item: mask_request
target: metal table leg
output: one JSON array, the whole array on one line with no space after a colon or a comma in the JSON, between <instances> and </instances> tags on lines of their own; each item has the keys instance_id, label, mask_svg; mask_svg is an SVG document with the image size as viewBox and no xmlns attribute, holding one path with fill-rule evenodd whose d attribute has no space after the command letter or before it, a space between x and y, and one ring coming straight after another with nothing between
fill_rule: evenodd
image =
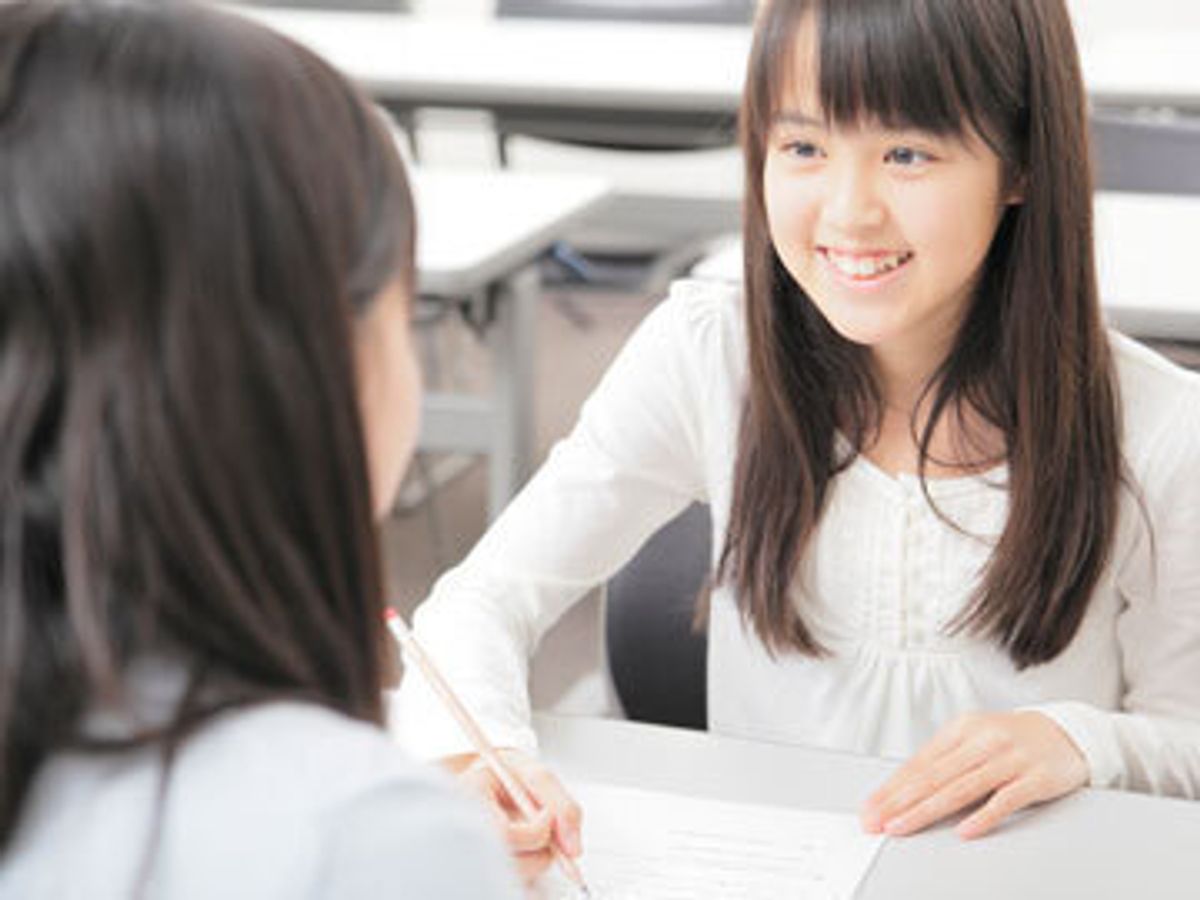
<instances>
[{"instance_id":1,"label":"metal table leg","mask_svg":"<svg viewBox=\"0 0 1200 900\"><path fill-rule=\"evenodd\" d=\"M492 403L494 414L489 464L489 519L494 520L517 492L529 474L532 441L533 367L537 302L540 295L540 276L536 265L530 265L514 273L505 280L488 337L493 363L493 394Z\"/></svg>"}]
</instances>

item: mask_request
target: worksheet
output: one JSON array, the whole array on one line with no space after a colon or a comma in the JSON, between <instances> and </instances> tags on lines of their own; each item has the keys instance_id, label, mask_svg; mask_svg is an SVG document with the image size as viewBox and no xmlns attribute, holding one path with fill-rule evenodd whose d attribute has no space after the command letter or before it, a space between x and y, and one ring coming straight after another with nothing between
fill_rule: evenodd
<instances>
[{"instance_id":1,"label":"worksheet","mask_svg":"<svg viewBox=\"0 0 1200 900\"><path fill-rule=\"evenodd\" d=\"M584 855L579 862L594 900L850 900L881 846L883 837L864 834L856 816L759 805L716 801L681 795L601 784L575 782L570 788L584 809ZM538 900L575 900L579 895L555 867L542 880Z\"/></svg>"}]
</instances>

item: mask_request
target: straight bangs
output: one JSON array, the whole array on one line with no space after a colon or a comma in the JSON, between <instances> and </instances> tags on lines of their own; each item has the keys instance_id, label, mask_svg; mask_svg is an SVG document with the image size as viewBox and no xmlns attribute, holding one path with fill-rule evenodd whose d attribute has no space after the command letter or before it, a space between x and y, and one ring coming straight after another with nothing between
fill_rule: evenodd
<instances>
[{"instance_id":1,"label":"straight bangs","mask_svg":"<svg viewBox=\"0 0 1200 900\"><path fill-rule=\"evenodd\" d=\"M771 125L795 89L802 42L811 32L803 24L806 16L815 22L815 96L826 124L847 127L873 123L892 130L912 130L964 138L974 131L1001 159L1010 171L1023 163L1015 149L1020 146L1026 113L1022 101L1025 83L1020 61L1002 49L1013 45L1017 25L1006 4L994 4L985 29L967 28L956 5L925 0L786 0L766 4L749 72L747 103L751 141L764 142Z\"/></svg>"}]
</instances>

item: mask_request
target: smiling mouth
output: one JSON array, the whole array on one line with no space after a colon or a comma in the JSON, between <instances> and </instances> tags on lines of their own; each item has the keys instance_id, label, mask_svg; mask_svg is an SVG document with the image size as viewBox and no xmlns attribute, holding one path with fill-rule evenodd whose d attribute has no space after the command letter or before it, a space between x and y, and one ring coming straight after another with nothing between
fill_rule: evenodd
<instances>
[{"instance_id":1,"label":"smiling mouth","mask_svg":"<svg viewBox=\"0 0 1200 900\"><path fill-rule=\"evenodd\" d=\"M845 254L826 247L819 247L818 252L842 275L852 280L867 282L880 278L899 269L912 260L915 254L911 251L877 254Z\"/></svg>"}]
</instances>

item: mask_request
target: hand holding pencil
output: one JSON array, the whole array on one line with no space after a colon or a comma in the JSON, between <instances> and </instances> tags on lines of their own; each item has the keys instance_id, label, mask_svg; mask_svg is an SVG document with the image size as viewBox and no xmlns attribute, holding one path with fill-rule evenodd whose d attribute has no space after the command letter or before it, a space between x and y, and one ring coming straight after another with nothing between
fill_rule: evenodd
<instances>
[{"instance_id":1,"label":"hand holding pencil","mask_svg":"<svg viewBox=\"0 0 1200 900\"><path fill-rule=\"evenodd\" d=\"M461 776L487 797L504 818L506 836L524 880L529 884L554 861L585 898L591 895L574 858L581 853L579 838L580 811L556 777L536 761L515 750L496 750L396 612L389 609L386 615L388 626L404 650L407 661L417 667L474 747L477 755L462 757Z\"/></svg>"}]
</instances>

